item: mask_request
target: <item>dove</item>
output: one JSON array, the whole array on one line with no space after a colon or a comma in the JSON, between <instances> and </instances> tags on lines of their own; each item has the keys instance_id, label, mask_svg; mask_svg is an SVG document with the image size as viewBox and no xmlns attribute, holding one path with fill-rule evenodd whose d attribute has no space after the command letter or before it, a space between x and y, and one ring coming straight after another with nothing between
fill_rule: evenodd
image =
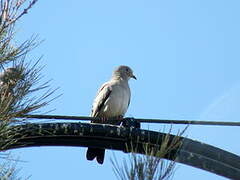
<instances>
[{"instance_id":1,"label":"dove","mask_svg":"<svg viewBox=\"0 0 240 180\"><path fill-rule=\"evenodd\" d=\"M103 118L101 122L92 121L92 123L114 124L112 122L108 122L106 118L118 118L120 119L124 117L125 113L126 113L130 103L131 93L128 82L130 78L137 79L132 70L129 66L121 65L116 68L113 72L111 79L107 82L102 85L98 91L93 103L92 107L91 116L94 117L98 117ZM99 164L103 164L104 160L105 153L105 149L95 148L89 147L86 154L87 160L92 160L96 159Z\"/></svg>"}]
</instances>

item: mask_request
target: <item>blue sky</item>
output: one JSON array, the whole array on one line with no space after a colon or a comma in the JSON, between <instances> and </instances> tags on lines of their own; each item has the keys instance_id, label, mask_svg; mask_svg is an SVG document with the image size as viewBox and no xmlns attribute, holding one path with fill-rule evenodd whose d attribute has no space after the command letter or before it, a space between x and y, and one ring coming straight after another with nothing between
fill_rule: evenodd
<instances>
[{"instance_id":1,"label":"blue sky","mask_svg":"<svg viewBox=\"0 0 240 180\"><path fill-rule=\"evenodd\" d=\"M239 21L240 13L239 8L240 2L236 0L230 1L218 0L170 1L154 0L148 1L138 0L128 1L92 0L88 1L61 0L57 1L39 1L29 14L24 17L18 25L17 40L24 40L34 34L39 34L40 38L45 40L40 46L31 53L30 59L44 55L41 64L47 65L43 71L46 80L53 79L51 87L60 87L59 93L64 93L61 97L53 102L46 109L56 109L51 114L72 115L89 115L92 102L100 85L109 79L114 68L119 65L128 65L133 69L138 80L130 82L132 93L132 101L126 116L146 118L185 119L231 121L239 121L240 89L239 54L240 30ZM18 164L22 169L20 174L26 177L31 174L31 179L37 180L44 179L115 179L110 161L113 153L108 151L104 165L100 166L94 162L90 162L85 159L85 148L53 147L38 147L13 150L14 155L27 162ZM237 127L193 126L188 129L186 135L190 138L213 145L234 153L240 154L239 144L234 141L240 137ZM204 171L180 164L178 164L174 179L203 179L220 180L224 178ZM142 127L154 130L160 131L165 126L157 124L149 124ZM128 156L121 152L114 152L120 162ZM182 130L185 126L174 126L174 131Z\"/></svg>"}]
</instances>

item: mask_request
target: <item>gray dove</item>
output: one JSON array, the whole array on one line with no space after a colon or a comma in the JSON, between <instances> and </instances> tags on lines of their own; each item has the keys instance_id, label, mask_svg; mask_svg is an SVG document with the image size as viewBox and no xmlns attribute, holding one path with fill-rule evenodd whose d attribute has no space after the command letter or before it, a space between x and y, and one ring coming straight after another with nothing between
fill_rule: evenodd
<instances>
[{"instance_id":1,"label":"gray dove","mask_svg":"<svg viewBox=\"0 0 240 180\"><path fill-rule=\"evenodd\" d=\"M20 69L13 67L9 68L7 68L7 69L0 73L0 80L1 84L15 84L16 82L17 81L22 78L21 75L22 77L22 73Z\"/></svg>"},{"instance_id":2,"label":"gray dove","mask_svg":"<svg viewBox=\"0 0 240 180\"><path fill-rule=\"evenodd\" d=\"M107 118L117 118L122 119L125 114L127 110L130 103L130 100L131 94L128 82L130 78L132 78L136 79L131 68L130 67L121 65L122 66L117 67L113 72L112 77L109 81L103 84L99 90L93 103L91 114L92 117L99 117L103 120L101 122L91 121L94 123L113 124L113 122L109 122L108 123ZM88 160L92 160L96 157L98 164L103 164L104 161L105 149L93 148L88 148L86 156Z\"/></svg>"},{"instance_id":3,"label":"gray dove","mask_svg":"<svg viewBox=\"0 0 240 180\"><path fill-rule=\"evenodd\" d=\"M13 92L14 87L16 86L18 81L23 78L22 70L16 67L6 68L3 72L0 73L0 90L1 98L3 98L2 95L6 96L7 95L11 95Z\"/></svg>"}]
</instances>

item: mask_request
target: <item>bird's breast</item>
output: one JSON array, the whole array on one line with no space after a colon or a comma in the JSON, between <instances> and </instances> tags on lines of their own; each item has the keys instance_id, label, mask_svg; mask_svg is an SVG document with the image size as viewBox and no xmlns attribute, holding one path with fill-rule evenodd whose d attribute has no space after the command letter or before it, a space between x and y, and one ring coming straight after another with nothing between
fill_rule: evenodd
<instances>
[{"instance_id":1,"label":"bird's breast","mask_svg":"<svg viewBox=\"0 0 240 180\"><path fill-rule=\"evenodd\" d=\"M120 116L124 116L124 115L126 112L127 111L130 98L130 89L127 87L114 87L112 90L112 92L105 104L104 112L105 116L112 117Z\"/></svg>"}]
</instances>

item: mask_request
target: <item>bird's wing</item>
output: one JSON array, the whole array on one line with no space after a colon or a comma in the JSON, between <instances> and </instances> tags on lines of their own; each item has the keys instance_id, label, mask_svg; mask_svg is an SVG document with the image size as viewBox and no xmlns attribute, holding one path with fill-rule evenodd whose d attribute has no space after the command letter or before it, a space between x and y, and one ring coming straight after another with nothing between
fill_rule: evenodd
<instances>
[{"instance_id":1,"label":"bird's wing","mask_svg":"<svg viewBox=\"0 0 240 180\"><path fill-rule=\"evenodd\" d=\"M91 115L93 117L97 117L103 108L104 105L107 100L112 92L112 90L111 83L109 82L105 83L104 83L99 90L93 103Z\"/></svg>"},{"instance_id":2,"label":"bird's wing","mask_svg":"<svg viewBox=\"0 0 240 180\"><path fill-rule=\"evenodd\" d=\"M131 92L129 91L128 103L128 107L129 107L131 99Z\"/></svg>"}]
</instances>

